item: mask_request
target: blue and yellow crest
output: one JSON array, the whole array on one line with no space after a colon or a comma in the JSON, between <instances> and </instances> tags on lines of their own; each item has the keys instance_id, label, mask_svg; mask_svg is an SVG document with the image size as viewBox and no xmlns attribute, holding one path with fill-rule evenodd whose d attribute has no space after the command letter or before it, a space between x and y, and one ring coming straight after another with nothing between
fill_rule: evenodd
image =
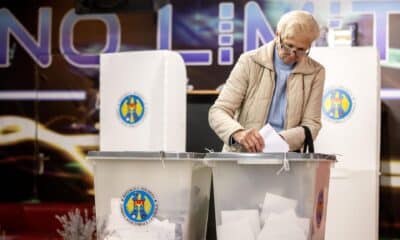
<instances>
[{"instance_id":1,"label":"blue and yellow crest","mask_svg":"<svg viewBox=\"0 0 400 240\"><path fill-rule=\"evenodd\" d=\"M130 222L136 224L140 225L147 224L155 215L157 211L157 202L153 194L149 191L145 189L141 188L135 188L126 192L122 199L121 204L121 208L123 216Z\"/></svg>"},{"instance_id":2,"label":"blue and yellow crest","mask_svg":"<svg viewBox=\"0 0 400 240\"><path fill-rule=\"evenodd\" d=\"M138 123L142 120L145 113L145 106L144 102L140 96L135 94L129 94L122 98L122 99L119 104L119 115L123 122L127 124L132 126L137 124Z\"/></svg>"},{"instance_id":3,"label":"blue and yellow crest","mask_svg":"<svg viewBox=\"0 0 400 240\"><path fill-rule=\"evenodd\" d=\"M342 88L335 88L326 92L323 97L322 107L322 111L325 116L329 119L334 121L338 121L343 120L350 116L352 112L354 107L353 103L353 99L348 91Z\"/></svg>"}]
</instances>

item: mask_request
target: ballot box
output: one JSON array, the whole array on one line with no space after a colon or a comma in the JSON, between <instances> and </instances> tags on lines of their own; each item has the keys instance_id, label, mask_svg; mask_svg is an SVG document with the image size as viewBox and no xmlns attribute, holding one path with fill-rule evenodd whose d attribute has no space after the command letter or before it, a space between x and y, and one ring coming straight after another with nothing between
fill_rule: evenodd
<instances>
[{"instance_id":1,"label":"ballot box","mask_svg":"<svg viewBox=\"0 0 400 240\"><path fill-rule=\"evenodd\" d=\"M295 240L324 239L329 187L329 179L331 166L336 160L335 155L290 153L208 153L205 158L211 167L213 175L214 197L215 211L218 240L253 240L276 239Z\"/></svg>"},{"instance_id":2,"label":"ballot box","mask_svg":"<svg viewBox=\"0 0 400 240\"><path fill-rule=\"evenodd\" d=\"M205 240L211 181L211 169L204 164L203 160L204 154L190 153L155 152L89 152L87 159L93 162L94 176L95 200L97 227L98 231L106 232L108 236L104 239L123 240L127 239L154 240Z\"/></svg>"}]
</instances>

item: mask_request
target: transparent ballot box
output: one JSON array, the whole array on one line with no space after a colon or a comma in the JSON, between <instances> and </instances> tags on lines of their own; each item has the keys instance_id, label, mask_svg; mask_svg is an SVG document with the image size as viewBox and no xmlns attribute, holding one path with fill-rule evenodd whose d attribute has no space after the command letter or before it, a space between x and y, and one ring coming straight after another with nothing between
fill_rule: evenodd
<instances>
[{"instance_id":1,"label":"transparent ballot box","mask_svg":"<svg viewBox=\"0 0 400 240\"><path fill-rule=\"evenodd\" d=\"M282 153L210 153L205 157L212 169L213 177L215 211L218 240L295 240L324 239L326 214L328 195L330 170L331 166L336 160L335 156L319 154Z\"/></svg>"},{"instance_id":2,"label":"transparent ballot box","mask_svg":"<svg viewBox=\"0 0 400 240\"><path fill-rule=\"evenodd\" d=\"M205 165L203 160L204 154L190 153L146 152L90 152L87 158L93 162L94 174L95 198L97 229L103 235L101 239L114 239L167 240L180 240L205 239L208 213L211 179L211 169Z\"/></svg>"}]
</instances>

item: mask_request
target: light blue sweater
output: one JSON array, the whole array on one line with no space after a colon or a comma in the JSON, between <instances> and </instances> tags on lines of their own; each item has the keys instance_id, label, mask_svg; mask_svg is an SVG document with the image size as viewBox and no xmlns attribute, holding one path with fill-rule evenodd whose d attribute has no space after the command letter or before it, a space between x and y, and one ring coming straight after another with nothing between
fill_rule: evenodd
<instances>
[{"instance_id":1,"label":"light blue sweater","mask_svg":"<svg viewBox=\"0 0 400 240\"><path fill-rule=\"evenodd\" d=\"M273 96L272 101L267 119L267 123L268 123L278 132L283 130L285 126L286 104L287 104L286 93L287 80L294 67L295 63L290 65L286 64L282 61L277 53L277 49L275 47L274 56L274 63L276 75L275 78L275 87Z\"/></svg>"}]
</instances>

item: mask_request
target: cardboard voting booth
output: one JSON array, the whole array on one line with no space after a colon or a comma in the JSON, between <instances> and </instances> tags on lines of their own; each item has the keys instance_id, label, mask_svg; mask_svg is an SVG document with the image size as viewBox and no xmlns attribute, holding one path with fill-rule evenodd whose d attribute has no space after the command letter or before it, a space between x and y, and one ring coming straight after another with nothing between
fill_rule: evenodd
<instances>
[{"instance_id":1,"label":"cardboard voting booth","mask_svg":"<svg viewBox=\"0 0 400 240\"><path fill-rule=\"evenodd\" d=\"M155 150L185 152L186 134L186 71L184 61L179 54L171 51L164 50L158 51L121 52L119 53L101 54L100 61L100 151L148 151Z\"/></svg>"},{"instance_id":2,"label":"cardboard voting booth","mask_svg":"<svg viewBox=\"0 0 400 240\"><path fill-rule=\"evenodd\" d=\"M326 77L322 108L322 128L315 143L315 147L318 152L337 154L338 161L331 173L327 220L326 240L351 240L355 239L372 240L378 239L378 215L380 141L380 70L378 53L375 48L365 47L339 47L335 48L312 48L310 55L326 67Z\"/></svg>"}]
</instances>

